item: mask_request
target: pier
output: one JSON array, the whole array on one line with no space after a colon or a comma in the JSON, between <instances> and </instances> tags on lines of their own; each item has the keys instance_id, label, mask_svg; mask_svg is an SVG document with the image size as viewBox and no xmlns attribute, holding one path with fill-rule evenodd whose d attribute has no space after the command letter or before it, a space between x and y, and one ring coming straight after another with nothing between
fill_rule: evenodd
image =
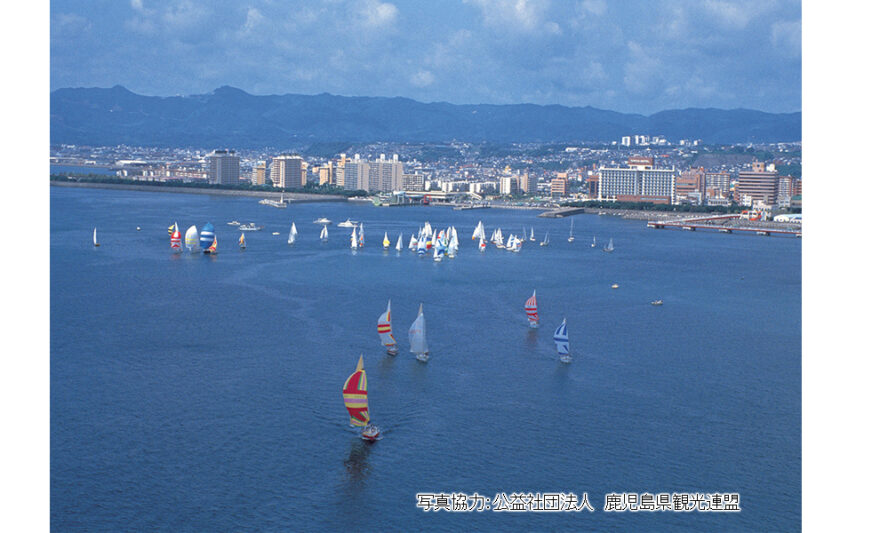
<instances>
[{"instance_id":1,"label":"pier","mask_svg":"<svg viewBox=\"0 0 880 533\"><path fill-rule=\"evenodd\" d=\"M678 228L687 231L695 231L699 229L715 230L724 233L731 234L737 232L749 233L762 236L781 235L788 235L801 238L803 232L799 229L792 229L784 227L752 226L738 225L734 223L727 225L734 220L742 220L741 215L737 214L719 215L689 218L665 221L651 221L647 223L647 227L655 229Z\"/></svg>"},{"instance_id":2,"label":"pier","mask_svg":"<svg viewBox=\"0 0 880 533\"><path fill-rule=\"evenodd\" d=\"M576 207L565 207L551 210L540 214L539 217L550 218L561 218L577 214L583 214L585 209Z\"/></svg>"}]
</instances>

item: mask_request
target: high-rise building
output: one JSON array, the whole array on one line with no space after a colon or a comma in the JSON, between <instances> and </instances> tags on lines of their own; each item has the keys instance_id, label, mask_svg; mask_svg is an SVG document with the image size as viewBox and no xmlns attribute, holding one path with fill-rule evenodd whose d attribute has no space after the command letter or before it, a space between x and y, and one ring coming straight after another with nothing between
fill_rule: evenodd
<instances>
[{"instance_id":1,"label":"high-rise building","mask_svg":"<svg viewBox=\"0 0 880 533\"><path fill-rule=\"evenodd\" d=\"M252 184L257 185L264 185L266 182L266 172L267 170L265 161L259 161L253 170L252 179Z\"/></svg>"},{"instance_id":2,"label":"high-rise building","mask_svg":"<svg viewBox=\"0 0 880 533\"><path fill-rule=\"evenodd\" d=\"M530 175L527 171L519 177L519 184L521 189L523 193L529 195L533 195L537 194L537 175L534 174Z\"/></svg>"},{"instance_id":3,"label":"high-rise building","mask_svg":"<svg viewBox=\"0 0 880 533\"><path fill-rule=\"evenodd\" d=\"M653 169L654 161L652 157L632 157L627 162L628 168L607 168L603 167L599 169L599 186L598 195L600 200L641 201L648 201L656 203L664 201L671 202L675 193L675 169Z\"/></svg>"},{"instance_id":4,"label":"high-rise building","mask_svg":"<svg viewBox=\"0 0 880 533\"><path fill-rule=\"evenodd\" d=\"M499 193L502 195L508 195L517 194L519 191L519 186L518 182L517 177L513 176L502 176L499 181Z\"/></svg>"},{"instance_id":5,"label":"high-rise building","mask_svg":"<svg viewBox=\"0 0 880 533\"><path fill-rule=\"evenodd\" d=\"M753 162L750 171L739 171L734 196L736 203L753 206L759 204L769 207L777 204L778 184L778 173L774 170L768 170L763 162Z\"/></svg>"},{"instance_id":6,"label":"high-rise building","mask_svg":"<svg viewBox=\"0 0 880 533\"><path fill-rule=\"evenodd\" d=\"M236 155L234 150L214 150L205 157L206 164L207 168L208 182L213 184L234 185L239 184L240 170L240 158Z\"/></svg>"},{"instance_id":7,"label":"high-rise building","mask_svg":"<svg viewBox=\"0 0 880 533\"><path fill-rule=\"evenodd\" d=\"M687 198L692 193L696 193L701 198L705 191L705 169L702 167L698 168L691 168L682 172L675 179L675 194L680 198Z\"/></svg>"},{"instance_id":8,"label":"high-rise building","mask_svg":"<svg viewBox=\"0 0 880 533\"><path fill-rule=\"evenodd\" d=\"M289 188L299 188L305 186L306 180L306 176L303 167L304 160L299 156L295 155L282 155L272 159L271 178L276 187Z\"/></svg>"},{"instance_id":9,"label":"high-rise building","mask_svg":"<svg viewBox=\"0 0 880 533\"><path fill-rule=\"evenodd\" d=\"M568 183L567 177L561 176L551 180L551 196L556 197L563 197L568 196L569 192Z\"/></svg>"},{"instance_id":10,"label":"high-rise building","mask_svg":"<svg viewBox=\"0 0 880 533\"><path fill-rule=\"evenodd\" d=\"M332 160L325 165L319 167L315 167L315 171L317 172L317 176L319 185L332 185L334 177L333 169L333 165Z\"/></svg>"},{"instance_id":11,"label":"high-rise building","mask_svg":"<svg viewBox=\"0 0 880 533\"><path fill-rule=\"evenodd\" d=\"M381 154L379 159L369 163L369 191L391 192L395 190L401 190L403 186L403 167L402 162L398 161L398 155L394 154L392 160L386 160L385 154Z\"/></svg>"},{"instance_id":12,"label":"high-rise building","mask_svg":"<svg viewBox=\"0 0 880 533\"><path fill-rule=\"evenodd\" d=\"M361 160L359 154L355 154L354 160L347 160L345 164L344 177L344 182L343 187L347 190L362 190L369 191L370 164Z\"/></svg>"},{"instance_id":13,"label":"high-rise building","mask_svg":"<svg viewBox=\"0 0 880 533\"><path fill-rule=\"evenodd\" d=\"M705 181L704 187L707 198L728 198L730 195L730 189L731 177L729 172L722 171L720 172L706 172L704 177Z\"/></svg>"}]
</instances>

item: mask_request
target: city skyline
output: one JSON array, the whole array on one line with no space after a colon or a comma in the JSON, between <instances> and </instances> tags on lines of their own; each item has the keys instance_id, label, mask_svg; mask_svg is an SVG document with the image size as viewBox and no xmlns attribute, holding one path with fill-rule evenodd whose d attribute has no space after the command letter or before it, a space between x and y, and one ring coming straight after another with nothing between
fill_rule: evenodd
<instances>
[{"instance_id":1,"label":"city skyline","mask_svg":"<svg viewBox=\"0 0 880 533\"><path fill-rule=\"evenodd\" d=\"M426 2L270 2L200 4L187 0L163 3L135 0L127 3L63 1L51 3L51 88L124 86L140 94L164 96L206 93L222 85L236 86L252 94L332 94L358 96L401 96L424 102L509 104L524 103L584 106L641 114L692 107L745 108L771 112L801 111L801 2L746 2L700 1L618 4L596 0L573 3L546 1L497 2L482 0L437 4Z\"/></svg>"}]
</instances>

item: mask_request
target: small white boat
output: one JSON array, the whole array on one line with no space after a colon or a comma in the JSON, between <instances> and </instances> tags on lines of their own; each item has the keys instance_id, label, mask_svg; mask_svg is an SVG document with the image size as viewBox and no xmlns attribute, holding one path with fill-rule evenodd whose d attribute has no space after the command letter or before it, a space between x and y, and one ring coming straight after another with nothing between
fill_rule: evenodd
<instances>
[{"instance_id":1,"label":"small white boat","mask_svg":"<svg viewBox=\"0 0 880 533\"><path fill-rule=\"evenodd\" d=\"M659 306L663 305L663 301L662 299L658 299L651 302L651 305L655 306Z\"/></svg>"},{"instance_id":2,"label":"small white boat","mask_svg":"<svg viewBox=\"0 0 880 533\"><path fill-rule=\"evenodd\" d=\"M534 229L532 226L529 238L529 240L533 242L535 241Z\"/></svg>"},{"instance_id":3,"label":"small white boat","mask_svg":"<svg viewBox=\"0 0 880 533\"><path fill-rule=\"evenodd\" d=\"M611 287L612 289L616 289L619 288L619 285L616 283L612 284Z\"/></svg>"},{"instance_id":4,"label":"small white boat","mask_svg":"<svg viewBox=\"0 0 880 533\"><path fill-rule=\"evenodd\" d=\"M540 244L540 246L548 246L549 244L549 232L547 232L546 234L545 232L545 237L543 241Z\"/></svg>"},{"instance_id":5,"label":"small white boat","mask_svg":"<svg viewBox=\"0 0 880 533\"><path fill-rule=\"evenodd\" d=\"M322 228L320 235L320 240L323 242L327 242L329 237L327 227L325 224Z\"/></svg>"},{"instance_id":6,"label":"small white boat","mask_svg":"<svg viewBox=\"0 0 880 533\"><path fill-rule=\"evenodd\" d=\"M593 248L595 248L597 245L596 238L594 235L593 240L591 246Z\"/></svg>"},{"instance_id":7,"label":"small white boat","mask_svg":"<svg viewBox=\"0 0 880 533\"><path fill-rule=\"evenodd\" d=\"M96 227L95 229L94 227L93 234L93 244L95 247L99 247L101 245L100 244L97 239Z\"/></svg>"},{"instance_id":8,"label":"small white boat","mask_svg":"<svg viewBox=\"0 0 880 533\"><path fill-rule=\"evenodd\" d=\"M288 237L288 244L290 245L294 244L298 233L295 223L296 222L292 222Z\"/></svg>"},{"instance_id":9,"label":"small white boat","mask_svg":"<svg viewBox=\"0 0 880 533\"><path fill-rule=\"evenodd\" d=\"M352 221L348 219L345 221L337 224L337 227L353 228L357 227L357 221Z\"/></svg>"},{"instance_id":10,"label":"small white boat","mask_svg":"<svg viewBox=\"0 0 880 533\"><path fill-rule=\"evenodd\" d=\"M395 246L395 250L398 252L402 251L403 246L402 245L402 233L399 233L399 235Z\"/></svg>"},{"instance_id":11,"label":"small white boat","mask_svg":"<svg viewBox=\"0 0 880 533\"><path fill-rule=\"evenodd\" d=\"M614 239L609 239L609 241L608 245L603 248L604 253L605 252L609 252L609 253L614 251L613 240Z\"/></svg>"},{"instance_id":12,"label":"small white boat","mask_svg":"<svg viewBox=\"0 0 880 533\"><path fill-rule=\"evenodd\" d=\"M280 235L280 232L272 232L272 235L276 236Z\"/></svg>"},{"instance_id":13,"label":"small white boat","mask_svg":"<svg viewBox=\"0 0 880 533\"><path fill-rule=\"evenodd\" d=\"M313 221L313 223L318 224L331 224L331 221L328 219L324 217L320 218L319 218Z\"/></svg>"},{"instance_id":14,"label":"small white boat","mask_svg":"<svg viewBox=\"0 0 880 533\"><path fill-rule=\"evenodd\" d=\"M574 220L572 219L571 223L570 234L568 238L568 242L572 242L574 241L573 230L573 224Z\"/></svg>"},{"instance_id":15,"label":"small white boat","mask_svg":"<svg viewBox=\"0 0 880 533\"><path fill-rule=\"evenodd\" d=\"M241 231L260 231L262 230L264 226L257 226L255 223L251 222L252 223L244 224L240 224L238 229Z\"/></svg>"},{"instance_id":16,"label":"small white boat","mask_svg":"<svg viewBox=\"0 0 880 533\"><path fill-rule=\"evenodd\" d=\"M230 222L227 222L227 225L234 226L238 226L242 224L239 221L235 220L234 220Z\"/></svg>"}]
</instances>

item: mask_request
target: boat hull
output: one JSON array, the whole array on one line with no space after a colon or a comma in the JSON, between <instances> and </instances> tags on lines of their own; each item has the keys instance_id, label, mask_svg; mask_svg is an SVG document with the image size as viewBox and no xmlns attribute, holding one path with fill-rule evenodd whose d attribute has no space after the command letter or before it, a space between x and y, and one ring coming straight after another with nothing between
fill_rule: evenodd
<instances>
[{"instance_id":1,"label":"boat hull","mask_svg":"<svg viewBox=\"0 0 880 533\"><path fill-rule=\"evenodd\" d=\"M416 359L421 362L427 362L429 359L429 355L426 353L422 354L418 354L416 355Z\"/></svg>"},{"instance_id":2,"label":"boat hull","mask_svg":"<svg viewBox=\"0 0 880 533\"><path fill-rule=\"evenodd\" d=\"M569 355L559 355L561 356L559 358L560 362L568 364L572 362L572 357Z\"/></svg>"}]
</instances>

